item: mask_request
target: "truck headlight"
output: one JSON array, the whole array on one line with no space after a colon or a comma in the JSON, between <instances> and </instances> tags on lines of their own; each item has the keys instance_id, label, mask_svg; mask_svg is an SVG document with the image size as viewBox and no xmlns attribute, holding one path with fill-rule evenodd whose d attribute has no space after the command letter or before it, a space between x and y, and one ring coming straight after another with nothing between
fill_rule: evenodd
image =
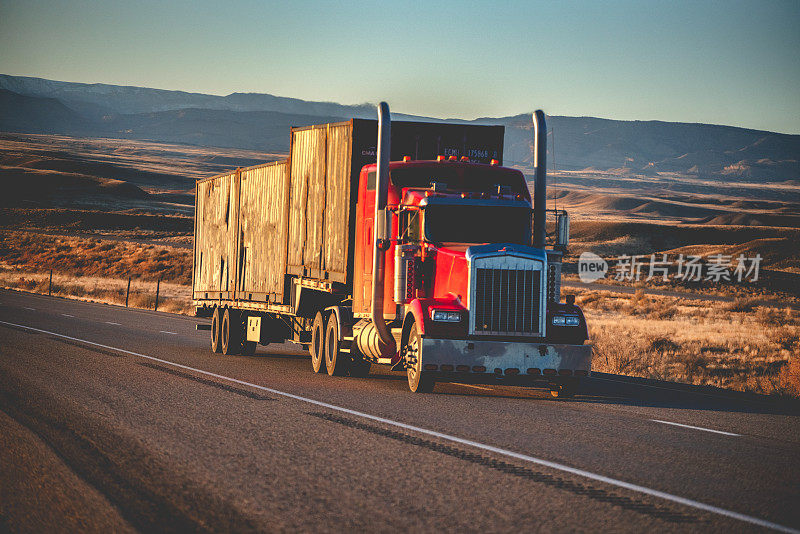
<instances>
[{"instance_id":1,"label":"truck headlight","mask_svg":"<svg viewBox=\"0 0 800 534\"><path fill-rule=\"evenodd\" d=\"M557 326L577 326L580 324L580 320L578 316L563 316L557 315L552 317L552 325Z\"/></svg>"},{"instance_id":2,"label":"truck headlight","mask_svg":"<svg viewBox=\"0 0 800 534\"><path fill-rule=\"evenodd\" d=\"M431 311L431 316L433 321L442 322L461 322L461 313L457 311L443 310L437 310L435 309Z\"/></svg>"}]
</instances>

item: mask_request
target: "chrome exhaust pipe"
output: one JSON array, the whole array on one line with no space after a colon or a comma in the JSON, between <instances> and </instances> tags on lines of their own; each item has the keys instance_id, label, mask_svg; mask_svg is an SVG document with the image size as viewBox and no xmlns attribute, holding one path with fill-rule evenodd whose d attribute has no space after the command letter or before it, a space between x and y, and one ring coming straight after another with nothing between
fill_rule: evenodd
<instances>
[{"instance_id":1,"label":"chrome exhaust pipe","mask_svg":"<svg viewBox=\"0 0 800 534\"><path fill-rule=\"evenodd\" d=\"M534 156L535 178L533 205L533 247L544 249L546 242L546 168L547 134L545 115L542 110L536 110L532 117L534 129Z\"/></svg>"},{"instance_id":2,"label":"chrome exhaust pipe","mask_svg":"<svg viewBox=\"0 0 800 534\"><path fill-rule=\"evenodd\" d=\"M381 342L383 346L381 352L387 355L396 353L396 343L384 319L385 253L389 246L389 238L390 221L386 209L388 193L391 127L391 121L389 107L386 102L381 102L378 107L378 129L376 197L374 219L374 232L372 295L372 303L371 318L376 327Z\"/></svg>"}]
</instances>

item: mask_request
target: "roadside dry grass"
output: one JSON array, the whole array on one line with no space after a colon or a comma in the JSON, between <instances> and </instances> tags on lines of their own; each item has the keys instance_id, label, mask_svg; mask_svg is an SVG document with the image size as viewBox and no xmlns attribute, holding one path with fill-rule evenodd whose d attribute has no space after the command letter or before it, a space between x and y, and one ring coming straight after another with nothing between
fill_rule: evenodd
<instances>
[{"instance_id":1,"label":"roadside dry grass","mask_svg":"<svg viewBox=\"0 0 800 534\"><path fill-rule=\"evenodd\" d=\"M191 313L191 251L165 246L77 237L63 237L11 231L0 233L0 287L29 291L46 294L50 288L48 271L53 270L52 295L120 305L125 305L128 277L132 278L128 306L152 310L155 306L156 280L161 279L158 310L186 314Z\"/></svg>"},{"instance_id":2,"label":"roadside dry grass","mask_svg":"<svg viewBox=\"0 0 800 534\"><path fill-rule=\"evenodd\" d=\"M97 277L78 277L54 272L53 278L52 295L81 300L120 305L125 305L127 286L127 279L121 279ZM49 289L49 273L38 273L3 267L0 271L0 287L47 294ZM192 314L190 286L167 282L162 282L159 289L158 310L173 313ZM155 309L156 282L137 279L132 281L128 305L134 308Z\"/></svg>"},{"instance_id":3,"label":"roadside dry grass","mask_svg":"<svg viewBox=\"0 0 800 534\"><path fill-rule=\"evenodd\" d=\"M56 236L17 231L0 232L0 266L11 267L32 272L46 272L50 270L79 277L126 278L130 276L154 281L160 279L186 285L191 284L191 251L172 247L123 241L104 240L92 238Z\"/></svg>"},{"instance_id":4,"label":"roadside dry grass","mask_svg":"<svg viewBox=\"0 0 800 534\"><path fill-rule=\"evenodd\" d=\"M646 295L640 290L634 295L623 295L596 291L576 290L576 302L584 308L595 353L593 369L605 372L715 386L743 391L771 394L800 396L800 314L789 308L777 308L763 305L758 299L738 299L730 304Z\"/></svg>"}]
</instances>

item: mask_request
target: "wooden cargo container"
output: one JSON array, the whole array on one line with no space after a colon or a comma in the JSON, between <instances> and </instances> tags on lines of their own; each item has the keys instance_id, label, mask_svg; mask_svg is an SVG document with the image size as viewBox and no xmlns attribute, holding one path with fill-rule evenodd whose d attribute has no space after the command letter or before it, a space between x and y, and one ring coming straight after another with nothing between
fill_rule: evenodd
<instances>
[{"instance_id":1,"label":"wooden cargo container","mask_svg":"<svg viewBox=\"0 0 800 534\"><path fill-rule=\"evenodd\" d=\"M199 181L196 188L196 205L193 298L200 303L220 300L261 303L267 308L289 304L287 275L324 281L323 289L346 294L352 291L355 221L358 181L361 167L376 162L377 120L354 119L344 122L291 129L290 160L242 169ZM467 156L473 161L488 163L493 159L502 163L504 127L435 123L393 122L391 160L396 161L408 156L415 160L434 159L439 155L460 157Z\"/></svg>"},{"instance_id":2,"label":"wooden cargo container","mask_svg":"<svg viewBox=\"0 0 800 534\"><path fill-rule=\"evenodd\" d=\"M195 249L193 283L194 299L229 299L233 297L233 287L236 275L235 268L230 267L235 255L237 214L236 181L238 171L199 181L196 185L195 227Z\"/></svg>"},{"instance_id":3,"label":"wooden cargo container","mask_svg":"<svg viewBox=\"0 0 800 534\"><path fill-rule=\"evenodd\" d=\"M289 166L287 161L282 161L240 170L240 182L239 233L240 237L238 271L237 298L245 300L253 300L265 302L283 303L284 295L287 249L288 192Z\"/></svg>"},{"instance_id":4,"label":"wooden cargo container","mask_svg":"<svg viewBox=\"0 0 800 534\"><path fill-rule=\"evenodd\" d=\"M281 303L284 298L284 277L286 261L288 206L288 162L282 161L243 169L196 182L196 205L193 295L196 300L224 300L237 299Z\"/></svg>"}]
</instances>

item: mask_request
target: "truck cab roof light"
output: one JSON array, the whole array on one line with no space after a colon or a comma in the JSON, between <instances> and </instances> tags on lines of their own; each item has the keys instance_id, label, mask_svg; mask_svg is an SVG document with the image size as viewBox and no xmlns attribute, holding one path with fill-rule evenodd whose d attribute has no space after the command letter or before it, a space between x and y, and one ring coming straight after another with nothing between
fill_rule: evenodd
<instances>
[{"instance_id":1,"label":"truck cab roof light","mask_svg":"<svg viewBox=\"0 0 800 534\"><path fill-rule=\"evenodd\" d=\"M406 155L407 156L403 156L403 162L409 162L411 161L411 157Z\"/></svg>"},{"instance_id":2,"label":"truck cab roof light","mask_svg":"<svg viewBox=\"0 0 800 534\"><path fill-rule=\"evenodd\" d=\"M446 159L444 155L438 155L437 158L437 162L442 162Z\"/></svg>"}]
</instances>

